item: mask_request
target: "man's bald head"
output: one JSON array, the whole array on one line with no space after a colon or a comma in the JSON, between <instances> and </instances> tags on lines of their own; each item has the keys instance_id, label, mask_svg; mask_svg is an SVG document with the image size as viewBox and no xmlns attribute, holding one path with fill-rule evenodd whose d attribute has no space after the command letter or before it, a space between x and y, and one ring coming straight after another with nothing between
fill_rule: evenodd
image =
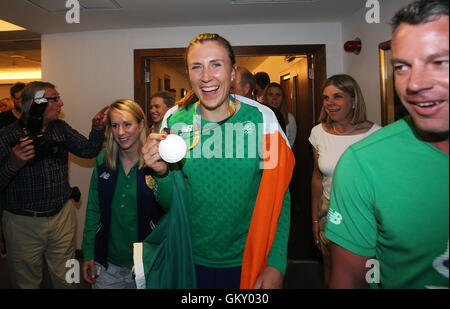
<instances>
[{"instance_id":1,"label":"man's bald head","mask_svg":"<svg viewBox=\"0 0 450 309\"><path fill-rule=\"evenodd\" d=\"M236 76L233 82L231 92L248 98L252 98L252 94L255 87L256 82L254 77L252 73L247 69L246 68L241 66L237 66L236 71Z\"/></svg>"}]
</instances>

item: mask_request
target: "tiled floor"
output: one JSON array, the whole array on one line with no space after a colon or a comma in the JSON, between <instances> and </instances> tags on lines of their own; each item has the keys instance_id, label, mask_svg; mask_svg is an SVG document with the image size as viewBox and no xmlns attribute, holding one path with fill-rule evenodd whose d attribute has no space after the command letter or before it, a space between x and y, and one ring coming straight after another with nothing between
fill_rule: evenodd
<instances>
[{"instance_id":1,"label":"tiled floor","mask_svg":"<svg viewBox=\"0 0 450 309\"><path fill-rule=\"evenodd\" d=\"M318 261L298 261L292 260L288 262L288 267L286 271L284 286L285 289L323 289L321 265ZM6 260L0 258L0 289L9 289L11 288ZM51 282L48 273L44 273L44 279L41 288L46 289L51 288ZM84 289L89 289L90 287L81 277L80 275L81 281L77 288Z\"/></svg>"}]
</instances>

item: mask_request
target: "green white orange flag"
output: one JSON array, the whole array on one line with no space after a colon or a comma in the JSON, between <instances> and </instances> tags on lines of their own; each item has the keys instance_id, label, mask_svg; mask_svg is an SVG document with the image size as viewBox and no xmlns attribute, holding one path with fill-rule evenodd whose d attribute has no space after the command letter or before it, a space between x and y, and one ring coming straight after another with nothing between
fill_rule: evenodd
<instances>
[{"instance_id":1,"label":"green white orange flag","mask_svg":"<svg viewBox=\"0 0 450 309\"><path fill-rule=\"evenodd\" d=\"M242 266L241 281L241 289L249 289L253 288L257 277L266 266L269 253L276 234L278 221L283 203L283 199L289 185L295 163L295 159L286 136L280 127L273 112L249 99L237 96L238 100L247 104L257 107L263 115L264 128L263 163L263 172L253 213L245 248Z\"/></svg>"},{"instance_id":2,"label":"green white orange flag","mask_svg":"<svg viewBox=\"0 0 450 309\"><path fill-rule=\"evenodd\" d=\"M295 159L285 134L281 129L273 112L268 108L252 100L236 95L236 99L242 103L256 107L261 113L263 117L263 159L261 165L263 172L245 246L241 277L241 289L252 289L257 277L267 265L267 260L276 234L278 222L284 198L290 182L295 163ZM177 170L169 172L173 183L173 197L169 212L163 217L154 231L141 243L134 244L134 258L137 288L195 288L196 284L188 215L189 199L188 194L181 171ZM166 113L163 123L167 126L167 118L179 109L175 106Z\"/></svg>"}]
</instances>

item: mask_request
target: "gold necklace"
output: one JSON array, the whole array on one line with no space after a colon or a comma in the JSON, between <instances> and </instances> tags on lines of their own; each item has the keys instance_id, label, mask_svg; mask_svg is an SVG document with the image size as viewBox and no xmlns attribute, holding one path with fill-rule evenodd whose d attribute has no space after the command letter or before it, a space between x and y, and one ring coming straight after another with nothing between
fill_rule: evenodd
<instances>
[{"instance_id":1,"label":"gold necklace","mask_svg":"<svg viewBox=\"0 0 450 309\"><path fill-rule=\"evenodd\" d=\"M343 132L338 132L335 128L335 126L334 121L332 124L333 132L337 134L338 135L347 135L351 133L356 129L357 125L353 125L351 129L349 131Z\"/></svg>"}]
</instances>

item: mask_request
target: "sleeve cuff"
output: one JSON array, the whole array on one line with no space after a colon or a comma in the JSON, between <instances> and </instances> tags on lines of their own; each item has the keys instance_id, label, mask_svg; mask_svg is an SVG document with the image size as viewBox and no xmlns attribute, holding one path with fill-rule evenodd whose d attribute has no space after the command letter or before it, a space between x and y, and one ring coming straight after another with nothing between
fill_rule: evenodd
<instances>
[{"instance_id":1,"label":"sleeve cuff","mask_svg":"<svg viewBox=\"0 0 450 309\"><path fill-rule=\"evenodd\" d=\"M19 170L15 170L9 165L9 161L7 159L6 164L6 168L7 176L12 176L16 175Z\"/></svg>"},{"instance_id":2,"label":"sleeve cuff","mask_svg":"<svg viewBox=\"0 0 450 309\"><path fill-rule=\"evenodd\" d=\"M94 254L93 250L91 250L87 248L82 248L83 250L83 260L86 261L94 260Z\"/></svg>"},{"instance_id":3,"label":"sleeve cuff","mask_svg":"<svg viewBox=\"0 0 450 309\"><path fill-rule=\"evenodd\" d=\"M341 247L357 255L367 257L374 257L375 255L375 248L367 248L356 245L353 243L345 239L332 231L328 229L325 229L325 236L331 241Z\"/></svg>"},{"instance_id":4,"label":"sleeve cuff","mask_svg":"<svg viewBox=\"0 0 450 309\"><path fill-rule=\"evenodd\" d=\"M269 259L267 265L273 267L277 269L285 276L287 265L287 260L283 260L275 261Z\"/></svg>"}]
</instances>

